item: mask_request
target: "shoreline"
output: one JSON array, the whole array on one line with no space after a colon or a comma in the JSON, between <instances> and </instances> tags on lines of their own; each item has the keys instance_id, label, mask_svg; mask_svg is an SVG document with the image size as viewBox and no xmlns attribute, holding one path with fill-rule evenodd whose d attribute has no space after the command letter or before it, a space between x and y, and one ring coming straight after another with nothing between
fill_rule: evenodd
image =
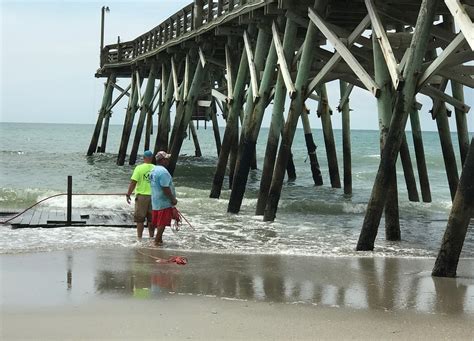
<instances>
[{"instance_id":1,"label":"shoreline","mask_svg":"<svg viewBox=\"0 0 474 341\"><path fill-rule=\"evenodd\" d=\"M215 254L171 250L139 248L135 249L91 249L0 255L1 273L1 326L3 339L30 338L156 338L164 336L174 339L282 339L351 339L431 339L474 339L474 259L461 259L458 270L459 277L454 279L430 277L433 259L366 257L355 258L333 257ZM187 265L157 263L155 258L167 258L172 255L186 256L189 261Z\"/></svg>"}]
</instances>

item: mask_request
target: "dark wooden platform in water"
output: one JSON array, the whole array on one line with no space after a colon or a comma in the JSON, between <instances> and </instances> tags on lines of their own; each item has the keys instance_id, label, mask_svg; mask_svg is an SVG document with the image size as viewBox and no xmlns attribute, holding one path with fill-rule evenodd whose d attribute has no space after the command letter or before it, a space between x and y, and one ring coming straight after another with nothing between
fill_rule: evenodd
<instances>
[{"instance_id":1,"label":"dark wooden platform in water","mask_svg":"<svg viewBox=\"0 0 474 341\"><path fill-rule=\"evenodd\" d=\"M82 209L72 212L72 226L99 226L116 227L133 228L136 226L133 220L133 211L116 210ZM62 210L55 210L38 207L40 208L30 210L7 223L14 228L36 228L40 227L47 228L61 227L66 226L66 209ZM6 221L9 217L8 215L4 215Z\"/></svg>"}]
</instances>

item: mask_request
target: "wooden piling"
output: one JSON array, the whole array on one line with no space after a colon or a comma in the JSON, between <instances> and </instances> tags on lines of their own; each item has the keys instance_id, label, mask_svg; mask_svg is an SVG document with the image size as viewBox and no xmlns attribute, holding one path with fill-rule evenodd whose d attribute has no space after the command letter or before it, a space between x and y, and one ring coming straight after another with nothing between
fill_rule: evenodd
<instances>
[{"instance_id":1,"label":"wooden piling","mask_svg":"<svg viewBox=\"0 0 474 341\"><path fill-rule=\"evenodd\" d=\"M202 153L199 142L195 125L194 124L193 120L192 119L189 123L189 127L192 137L195 148L195 157L201 157L202 155Z\"/></svg>"},{"instance_id":2,"label":"wooden piling","mask_svg":"<svg viewBox=\"0 0 474 341\"><path fill-rule=\"evenodd\" d=\"M112 95L111 93L109 99L108 97L107 107L105 115L104 122L102 130L102 137L100 146L98 148L98 152L105 153L106 151L106 147L107 143L109 126L111 114L112 114L111 109L112 99Z\"/></svg>"},{"instance_id":3,"label":"wooden piling","mask_svg":"<svg viewBox=\"0 0 474 341\"><path fill-rule=\"evenodd\" d=\"M267 202L268 194L272 180L273 173L280 137L282 133L284 122L283 112L287 93L283 75L279 72L277 79L275 90L271 121L269 129L264 160L261 177L259 194L256 207L256 215L263 215ZM292 58L294 53L295 39L297 31L297 25L291 19L287 19L284 33L283 46L285 58L288 62Z\"/></svg>"},{"instance_id":4,"label":"wooden piling","mask_svg":"<svg viewBox=\"0 0 474 341\"><path fill-rule=\"evenodd\" d=\"M306 88L308 81L308 77L314 55L313 50L316 44L316 27L311 22L307 28L305 40L303 44L295 86L295 96L291 101L287 119L285 125L284 132L278 153L277 159L268 196L267 203L264 214L264 221L273 221L275 218L284 178L285 170L287 165L292 144L298 120L303 108L304 103L306 99Z\"/></svg>"},{"instance_id":5,"label":"wooden piling","mask_svg":"<svg viewBox=\"0 0 474 341\"><path fill-rule=\"evenodd\" d=\"M232 94L228 94L228 97L232 96L232 99L229 98L228 109L228 114L222 144L210 194L210 198L219 198L220 195L231 148L237 148L238 138L238 122L244 97L245 87L247 81L249 69L246 50L242 49L239 67L236 77L235 83ZM255 27L251 25L249 28L249 35L253 35L255 31ZM233 174L234 168L231 166L230 169ZM236 72L232 70L227 70L227 72Z\"/></svg>"},{"instance_id":6,"label":"wooden piling","mask_svg":"<svg viewBox=\"0 0 474 341\"><path fill-rule=\"evenodd\" d=\"M405 133L400 147L400 157L404 174L405 181L409 200L413 202L419 202L419 197L411 159L408 145Z\"/></svg>"},{"instance_id":7,"label":"wooden piling","mask_svg":"<svg viewBox=\"0 0 474 341\"><path fill-rule=\"evenodd\" d=\"M379 167L374 184L356 249L359 251L366 250L373 250L375 240L383 209L386 199L386 189L390 179L391 171L395 165L402 140L409 112L412 108L416 91L416 87L417 81L422 70L421 68L427 45L430 32L439 0L423 0L421 5L414 32L408 52L405 67L402 75L405 82L401 85L401 90L397 93L393 116L384 149L383 150Z\"/></svg>"},{"instance_id":8,"label":"wooden piling","mask_svg":"<svg viewBox=\"0 0 474 341\"><path fill-rule=\"evenodd\" d=\"M410 114L410 118L413 141L415 152L418 173L422 198L423 202L430 202L432 201L429 181L425 157L423 142L418 110L415 108L413 108Z\"/></svg>"},{"instance_id":9,"label":"wooden piling","mask_svg":"<svg viewBox=\"0 0 474 341\"><path fill-rule=\"evenodd\" d=\"M391 121L393 108L392 103L394 92L389 72L383 56L380 44L375 35L372 36L373 46L374 64L375 80L380 88L380 95L377 99L377 104L379 121L380 139L380 151L382 152L386 143L387 136ZM395 241L400 240L401 236L399 220L398 190L396 174L396 166L394 165L390 170L390 180L388 184L386 194L387 198L384 209L385 227L385 235L387 240Z\"/></svg>"},{"instance_id":10,"label":"wooden piling","mask_svg":"<svg viewBox=\"0 0 474 341\"><path fill-rule=\"evenodd\" d=\"M319 93L320 99L318 106L318 114L321 119L323 133L327 156L330 179L332 188L341 188L340 176L339 173L337 155L335 144L334 136L332 126L330 109L329 108L327 92L325 84L321 84L318 88L317 92Z\"/></svg>"},{"instance_id":11,"label":"wooden piling","mask_svg":"<svg viewBox=\"0 0 474 341\"><path fill-rule=\"evenodd\" d=\"M170 71L170 75L168 78L164 99L159 117L158 127L154 150L155 155L159 150L168 151L169 147L169 140L168 142L170 127L170 113L173 102L174 82L173 83L172 71ZM166 83L163 79L163 88Z\"/></svg>"},{"instance_id":12,"label":"wooden piling","mask_svg":"<svg viewBox=\"0 0 474 341\"><path fill-rule=\"evenodd\" d=\"M102 100L102 104L100 109L94 131L91 140L87 153L87 156L91 156L92 154L96 152L100 133L101 131L104 118L108 116L107 109L111 102L114 87L113 86L116 80L116 74L111 74L107 80L107 84L104 91L104 95Z\"/></svg>"},{"instance_id":13,"label":"wooden piling","mask_svg":"<svg viewBox=\"0 0 474 341\"><path fill-rule=\"evenodd\" d=\"M133 166L136 162L139 147L141 138L143 134L143 130L146 118L151 108L152 103L151 103L154 93L154 89L155 79L157 71L157 67L155 63L151 65L151 66L144 94L143 93L142 103L140 103L140 113L138 121L135 132L135 136L129 158L129 164Z\"/></svg>"},{"instance_id":14,"label":"wooden piling","mask_svg":"<svg viewBox=\"0 0 474 341\"><path fill-rule=\"evenodd\" d=\"M455 108L455 114L457 130L458 140L462 165L464 164L469 148L469 136L467 122L466 113L465 113L457 108ZM464 102L464 98L463 85L455 81L451 80L451 85L453 97L459 101Z\"/></svg>"},{"instance_id":15,"label":"wooden piling","mask_svg":"<svg viewBox=\"0 0 474 341\"><path fill-rule=\"evenodd\" d=\"M201 86L206 69L207 69L208 63L203 64L198 57L197 65L195 69L193 80L184 103L179 103L177 110L177 116L181 113L182 117L183 117L176 131L176 136L170 149L171 155L168 168L169 172L173 175L177 162L178 158L184 138L185 129L186 129L191 119L193 111L194 111L199 93L201 89Z\"/></svg>"},{"instance_id":16,"label":"wooden piling","mask_svg":"<svg viewBox=\"0 0 474 341\"><path fill-rule=\"evenodd\" d=\"M340 107L342 115L342 133L343 155L343 186L344 194L348 195L352 195L352 169L351 146L350 116L349 98L348 97ZM340 82L340 90L341 98L346 93L347 89L347 83L341 80Z\"/></svg>"},{"instance_id":17,"label":"wooden piling","mask_svg":"<svg viewBox=\"0 0 474 341\"><path fill-rule=\"evenodd\" d=\"M217 118L217 110L215 100L212 102L211 109L211 116L213 131L216 147L217 152L217 156L219 156L221 148L221 142L220 135L219 126Z\"/></svg>"},{"instance_id":18,"label":"wooden piling","mask_svg":"<svg viewBox=\"0 0 474 341\"><path fill-rule=\"evenodd\" d=\"M244 194L252 159L255 154L256 143L258 136L265 109L268 104L268 99L270 95L270 88L273 82L274 72L277 59L276 50L273 41L270 43L272 37L260 28L257 40L257 44L255 48L255 60L254 58L255 69L257 73L263 69L263 75L258 89L255 89L253 84L248 90L247 97L247 102L238 153L231 193L228 205L228 212L233 213L238 213L240 209ZM265 52L268 52L264 69L263 64L265 56Z\"/></svg>"},{"instance_id":19,"label":"wooden piling","mask_svg":"<svg viewBox=\"0 0 474 341\"><path fill-rule=\"evenodd\" d=\"M138 110L138 92L140 89L137 84L136 77L135 73L133 73L131 79L131 93L128 104L125 117L124 123L119 150L117 158L117 165L122 165L124 164L129 140L131 132L136 111Z\"/></svg>"},{"instance_id":20,"label":"wooden piling","mask_svg":"<svg viewBox=\"0 0 474 341\"><path fill-rule=\"evenodd\" d=\"M432 273L433 276L444 277L456 277L457 267L469 224L474 212L474 137L471 141L469 150L464 163L459 184L453 202L446 229L441 245Z\"/></svg>"},{"instance_id":21,"label":"wooden piling","mask_svg":"<svg viewBox=\"0 0 474 341\"><path fill-rule=\"evenodd\" d=\"M444 103L442 103L438 106L438 110L434 109L432 110L436 110L436 119L443 157L445 165L446 173L451 196L453 201L455 195L459 180L457 165L453 147L452 142L447 113L447 109Z\"/></svg>"},{"instance_id":22,"label":"wooden piling","mask_svg":"<svg viewBox=\"0 0 474 341\"><path fill-rule=\"evenodd\" d=\"M316 145L315 145L308 116L309 111L305 105L301 115L301 121L302 121L305 139L308 155L310 162L310 166L314 183L317 187L323 185L323 181L316 152Z\"/></svg>"}]
</instances>

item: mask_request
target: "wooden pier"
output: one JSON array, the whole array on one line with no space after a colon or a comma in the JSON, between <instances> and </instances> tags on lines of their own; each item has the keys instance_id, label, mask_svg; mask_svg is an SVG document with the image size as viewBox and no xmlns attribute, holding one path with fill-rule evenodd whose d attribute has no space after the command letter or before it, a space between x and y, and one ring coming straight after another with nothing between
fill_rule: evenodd
<instances>
[{"instance_id":1,"label":"wooden pier","mask_svg":"<svg viewBox=\"0 0 474 341\"><path fill-rule=\"evenodd\" d=\"M474 1L470 0L315 0L195 0L159 25L130 41L101 46L100 66L95 76L107 79L103 100L87 154L105 151L111 110L123 96L129 97L117 159L118 166L126 163L135 164L140 143L144 139L146 149L171 151L170 172L174 172L187 129L194 129L194 122L204 119L213 122L218 158L210 197L219 198L227 171L232 189L227 211L238 214L244 195L249 172L255 168L255 147L264 115L272 115L256 212L267 222L275 219L284 178L295 178L291 149L298 122L302 120L315 186L323 183L308 118L307 101L318 101L317 114L322 123L331 188L342 187L331 120L338 114L330 107L326 82L340 81L341 96L338 108L343 124L343 190L346 195L352 194L350 123L350 95L354 86L366 90L375 97L380 125L381 159L358 244L357 250L372 250L382 215L385 209L386 238L400 241L397 182L394 176L397 158L400 153L409 201L432 201L419 120L420 105L415 96L428 96L433 102L432 117L437 123L451 196L455 197L460 177L449 129L451 110L455 114L461 165L465 162L470 145L466 117L471 108L464 102L464 87L474 88L474 24ZM408 118L411 122L415 153L410 156L405 129ZM215 117L218 108L226 121L225 131L221 141ZM130 81L125 89L116 84L118 78ZM197 155L200 151L197 135L193 134ZM417 165L418 185L412 162L413 156ZM154 144L151 139L154 126L158 126ZM173 123L170 114L174 104L176 114ZM272 101L272 110L265 110ZM135 124L135 136L131 136Z\"/></svg>"},{"instance_id":2,"label":"wooden pier","mask_svg":"<svg viewBox=\"0 0 474 341\"><path fill-rule=\"evenodd\" d=\"M72 220L70 226L93 226L114 227L135 228L136 224L133 220L133 212L122 210L82 209L72 212ZM39 207L26 212L8 223L13 229L22 228L51 228L67 226L67 214L66 210L43 208ZM10 219L10 215L5 215L2 219Z\"/></svg>"}]
</instances>

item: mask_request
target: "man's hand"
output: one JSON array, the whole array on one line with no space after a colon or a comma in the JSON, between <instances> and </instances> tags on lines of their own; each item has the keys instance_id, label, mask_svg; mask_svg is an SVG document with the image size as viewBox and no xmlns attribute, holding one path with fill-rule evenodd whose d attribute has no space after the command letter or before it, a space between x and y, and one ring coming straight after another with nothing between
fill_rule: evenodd
<instances>
[{"instance_id":1,"label":"man's hand","mask_svg":"<svg viewBox=\"0 0 474 341\"><path fill-rule=\"evenodd\" d=\"M171 201L171 202L173 206L177 205L177 201L178 202L176 198L173 198Z\"/></svg>"},{"instance_id":2,"label":"man's hand","mask_svg":"<svg viewBox=\"0 0 474 341\"><path fill-rule=\"evenodd\" d=\"M129 205L131 204L131 199L130 195L126 194L126 200Z\"/></svg>"}]
</instances>

